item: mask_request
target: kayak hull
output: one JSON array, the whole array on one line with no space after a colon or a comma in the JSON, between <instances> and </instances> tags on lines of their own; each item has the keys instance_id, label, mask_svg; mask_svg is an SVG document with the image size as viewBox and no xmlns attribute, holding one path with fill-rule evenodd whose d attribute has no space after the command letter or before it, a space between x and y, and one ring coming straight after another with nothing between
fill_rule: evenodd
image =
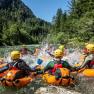
<instances>
[{"instance_id":1,"label":"kayak hull","mask_svg":"<svg viewBox=\"0 0 94 94\"><path fill-rule=\"evenodd\" d=\"M18 71L19 73L19 70L11 70L2 78L5 79L1 81L2 86L15 87L20 88L25 86L31 82L32 82L33 79L29 76L28 76L14 80L13 79L15 76Z\"/></svg>"},{"instance_id":2,"label":"kayak hull","mask_svg":"<svg viewBox=\"0 0 94 94\"><path fill-rule=\"evenodd\" d=\"M45 82L48 84L60 86L60 85L65 86L67 86L73 84L74 82L72 78L61 78L57 80L54 75L51 75L47 73L45 74L44 74L42 78L44 81Z\"/></svg>"},{"instance_id":3,"label":"kayak hull","mask_svg":"<svg viewBox=\"0 0 94 94\"><path fill-rule=\"evenodd\" d=\"M94 69L85 69L82 73L84 76L89 77L94 77Z\"/></svg>"}]
</instances>

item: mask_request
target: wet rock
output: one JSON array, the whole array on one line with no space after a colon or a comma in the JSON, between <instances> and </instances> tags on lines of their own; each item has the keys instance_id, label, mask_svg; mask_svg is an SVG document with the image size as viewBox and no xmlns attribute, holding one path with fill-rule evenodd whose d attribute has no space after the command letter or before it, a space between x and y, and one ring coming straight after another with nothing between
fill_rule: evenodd
<instances>
[{"instance_id":1,"label":"wet rock","mask_svg":"<svg viewBox=\"0 0 94 94\"><path fill-rule=\"evenodd\" d=\"M37 90L36 90L35 94L81 94L81 93L73 91L74 90L69 90L62 87L50 86L46 87L42 87Z\"/></svg>"}]
</instances>

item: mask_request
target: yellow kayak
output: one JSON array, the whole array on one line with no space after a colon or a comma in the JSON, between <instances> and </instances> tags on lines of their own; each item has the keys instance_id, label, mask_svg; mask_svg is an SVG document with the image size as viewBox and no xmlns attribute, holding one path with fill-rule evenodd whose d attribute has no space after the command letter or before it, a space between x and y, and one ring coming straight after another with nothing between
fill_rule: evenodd
<instances>
[{"instance_id":1,"label":"yellow kayak","mask_svg":"<svg viewBox=\"0 0 94 94\"><path fill-rule=\"evenodd\" d=\"M74 82L72 78L66 78L66 76L69 76L69 70L65 68L61 68L63 72L62 75L63 73L63 77L57 80L54 75L48 74L50 73L45 73L42 77L43 80L47 83L53 85L60 85L67 86L73 84Z\"/></svg>"},{"instance_id":2,"label":"yellow kayak","mask_svg":"<svg viewBox=\"0 0 94 94\"><path fill-rule=\"evenodd\" d=\"M94 77L94 69L85 69L82 73L84 76L89 77Z\"/></svg>"}]
</instances>

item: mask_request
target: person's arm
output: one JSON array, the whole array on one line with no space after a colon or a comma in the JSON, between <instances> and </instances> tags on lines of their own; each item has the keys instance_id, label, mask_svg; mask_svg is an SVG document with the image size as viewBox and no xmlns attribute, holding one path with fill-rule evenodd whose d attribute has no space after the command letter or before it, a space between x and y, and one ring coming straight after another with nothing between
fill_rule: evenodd
<instances>
[{"instance_id":1,"label":"person's arm","mask_svg":"<svg viewBox=\"0 0 94 94\"><path fill-rule=\"evenodd\" d=\"M29 67L25 62L21 62L19 63L18 64L18 68L25 71L29 71L34 72L34 70Z\"/></svg>"},{"instance_id":2,"label":"person's arm","mask_svg":"<svg viewBox=\"0 0 94 94\"><path fill-rule=\"evenodd\" d=\"M90 61L93 59L93 55L88 55L90 56L87 56L81 66L79 67L80 69L85 67L88 63Z\"/></svg>"},{"instance_id":3,"label":"person's arm","mask_svg":"<svg viewBox=\"0 0 94 94\"><path fill-rule=\"evenodd\" d=\"M76 69L76 68L71 66L67 61L62 61L62 66L65 68L69 69L71 71L75 71Z\"/></svg>"},{"instance_id":4,"label":"person's arm","mask_svg":"<svg viewBox=\"0 0 94 94\"><path fill-rule=\"evenodd\" d=\"M66 61L62 61L62 66L65 68L71 69L72 68L68 62Z\"/></svg>"},{"instance_id":5,"label":"person's arm","mask_svg":"<svg viewBox=\"0 0 94 94\"><path fill-rule=\"evenodd\" d=\"M7 63L7 65L1 68L0 69L0 73L1 73L9 69L9 65Z\"/></svg>"},{"instance_id":6,"label":"person's arm","mask_svg":"<svg viewBox=\"0 0 94 94\"><path fill-rule=\"evenodd\" d=\"M37 71L37 74L42 74L51 69L54 67L54 62L52 61L48 63L46 67L42 70L41 71Z\"/></svg>"},{"instance_id":7,"label":"person's arm","mask_svg":"<svg viewBox=\"0 0 94 94\"><path fill-rule=\"evenodd\" d=\"M52 55L48 50L45 51L52 57L54 57L53 53Z\"/></svg>"}]
</instances>

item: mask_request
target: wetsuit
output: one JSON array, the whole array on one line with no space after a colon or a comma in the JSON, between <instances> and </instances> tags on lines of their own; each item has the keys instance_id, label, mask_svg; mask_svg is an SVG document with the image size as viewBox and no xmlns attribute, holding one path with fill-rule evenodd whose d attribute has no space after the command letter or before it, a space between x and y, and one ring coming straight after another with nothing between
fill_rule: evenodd
<instances>
[{"instance_id":1,"label":"wetsuit","mask_svg":"<svg viewBox=\"0 0 94 94\"><path fill-rule=\"evenodd\" d=\"M68 63L68 62L60 60L61 61L53 60L54 61L50 61L44 69L40 71L37 71L37 74L42 74L46 72L46 71L50 72L48 73L56 76L56 78L57 78L61 77L60 73L61 75L60 71L56 71L58 70L56 69L60 70L58 69L61 68L66 68L70 70L72 70L72 68Z\"/></svg>"},{"instance_id":2,"label":"wetsuit","mask_svg":"<svg viewBox=\"0 0 94 94\"><path fill-rule=\"evenodd\" d=\"M2 68L0 68L0 73L1 73L9 69L9 70L13 69L17 68L15 69L21 70L18 74L17 72L17 76L16 74L15 79L21 78L27 76L28 76L30 71L34 71L22 60L20 59L16 61L14 61L8 64Z\"/></svg>"},{"instance_id":3,"label":"wetsuit","mask_svg":"<svg viewBox=\"0 0 94 94\"><path fill-rule=\"evenodd\" d=\"M49 55L54 58L54 56L50 51L46 50L44 51Z\"/></svg>"},{"instance_id":4,"label":"wetsuit","mask_svg":"<svg viewBox=\"0 0 94 94\"><path fill-rule=\"evenodd\" d=\"M85 67L92 68L94 64L94 54L87 54L87 55L84 60L82 64L79 68L84 68Z\"/></svg>"}]
</instances>

